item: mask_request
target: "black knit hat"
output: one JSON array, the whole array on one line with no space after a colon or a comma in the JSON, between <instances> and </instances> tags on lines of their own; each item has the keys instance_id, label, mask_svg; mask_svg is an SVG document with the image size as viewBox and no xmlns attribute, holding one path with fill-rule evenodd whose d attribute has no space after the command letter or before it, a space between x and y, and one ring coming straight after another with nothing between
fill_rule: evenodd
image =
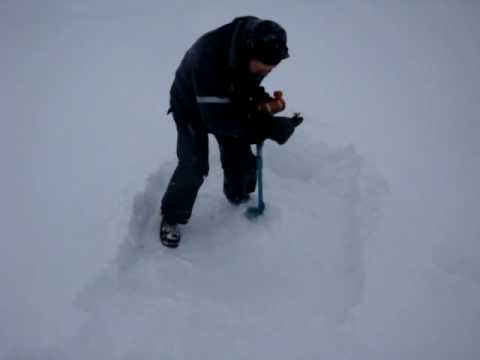
<instances>
[{"instance_id":1,"label":"black knit hat","mask_svg":"<svg viewBox=\"0 0 480 360\"><path fill-rule=\"evenodd\" d=\"M263 20L254 27L252 33L251 52L251 56L265 64L272 65L277 65L284 59L288 58L289 56L287 44L287 35L285 30L278 24L269 20Z\"/></svg>"}]
</instances>

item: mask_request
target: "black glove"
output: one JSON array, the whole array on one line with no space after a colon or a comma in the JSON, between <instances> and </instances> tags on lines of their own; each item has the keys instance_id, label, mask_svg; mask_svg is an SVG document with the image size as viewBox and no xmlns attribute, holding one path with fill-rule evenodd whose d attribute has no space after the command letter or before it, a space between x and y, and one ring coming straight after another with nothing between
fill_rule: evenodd
<instances>
[{"instance_id":1,"label":"black glove","mask_svg":"<svg viewBox=\"0 0 480 360\"><path fill-rule=\"evenodd\" d=\"M281 145L286 143L293 133L296 127L300 125L303 121L303 117L300 116L300 114L295 114L293 117L271 116L269 120L269 129L267 132L267 138L271 139Z\"/></svg>"},{"instance_id":2,"label":"black glove","mask_svg":"<svg viewBox=\"0 0 480 360\"><path fill-rule=\"evenodd\" d=\"M268 114L257 112L254 116L250 117L248 122L246 120L244 138L251 144L257 144L269 139L273 140L282 146L288 140L293 133L295 128L303 122L303 118L297 112L293 117L273 116Z\"/></svg>"}]
</instances>

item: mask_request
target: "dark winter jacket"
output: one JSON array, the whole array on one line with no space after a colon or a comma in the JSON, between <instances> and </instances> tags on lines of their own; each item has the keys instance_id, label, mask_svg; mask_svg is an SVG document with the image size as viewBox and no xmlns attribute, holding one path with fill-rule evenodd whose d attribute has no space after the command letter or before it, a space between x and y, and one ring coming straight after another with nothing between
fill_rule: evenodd
<instances>
[{"instance_id":1,"label":"dark winter jacket","mask_svg":"<svg viewBox=\"0 0 480 360\"><path fill-rule=\"evenodd\" d=\"M256 107L260 102L271 99L260 84L264 77L251 74L248 70L248 43L251 36L252 28L261 20L255 17L249 16L236 18L231 22L207 33L200 37L185 54L176 72L174 81L170 91L171 97L171 107L188 115L184 116L193 128L198 128L217 135L239 137L254 137L263 131L261 122L255 115Z\"/></svg>"}]
</instances>

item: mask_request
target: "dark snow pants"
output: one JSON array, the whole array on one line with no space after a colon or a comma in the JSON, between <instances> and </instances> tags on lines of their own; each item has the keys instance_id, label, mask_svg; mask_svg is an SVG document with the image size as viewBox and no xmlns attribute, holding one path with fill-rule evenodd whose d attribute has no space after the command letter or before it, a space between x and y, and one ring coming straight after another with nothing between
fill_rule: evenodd
<instances>
[{"instance_id":1,"label":"dark snow pants","mask_svg":"<svg viewBox=\"0 0 480 360\"><path fill-rule=\"evenodd\" d=\"M189 221L196 198L199 190L209 172L209 149L208 134L202 126L192 126L187 116L173 109L173 115L177 130L177 150L178 164L171 178L161 203L161 211L167 222L185 224ZM249 143L233 137L215 136L219 146L221 162L224 173L224 194L230 202L237 204L248 198L248 194L255 191L256 183L256 160Z\"/></svg>"}]
</instances>

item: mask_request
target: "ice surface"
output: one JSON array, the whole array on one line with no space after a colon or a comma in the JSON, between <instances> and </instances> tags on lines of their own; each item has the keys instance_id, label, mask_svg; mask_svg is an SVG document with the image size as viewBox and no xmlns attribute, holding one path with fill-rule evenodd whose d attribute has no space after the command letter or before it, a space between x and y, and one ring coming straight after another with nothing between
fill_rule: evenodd
<instances>
[{"instance_id":1,"label":"ice surface","mask_svg":"<svg viewBox=\"0 0 480 360\"><path fill-rule=\"evenodd\" d=\"M127 236L119 251L116 261L79 295L76 303L88 314L84 324L63 350L61 358L151 358L158 356L168 359L211 358L225 358L242 359L264 357L281 359L354 354L357 350L344 328L351 317L351 310L360 300L364 291L365 271L363 256L365 243L372 230L378 194L365 192L361 185L362 173L361 160L352 147L334 151L322 146L309 146L304 139L291 143L287 157L277 145L266 146L266 164L265 181L267 209L264 216L253 222L244 217L245 207L231 207L221 193L222 175L217 155L212 161L211 175L201 192L193 219L184 230L184 238L178 250L165 249L158 242L159 206L162 193L171 174L173 164L165 164L149 178L146 189L135 197Z\"/></svg>"}]
</instances>

